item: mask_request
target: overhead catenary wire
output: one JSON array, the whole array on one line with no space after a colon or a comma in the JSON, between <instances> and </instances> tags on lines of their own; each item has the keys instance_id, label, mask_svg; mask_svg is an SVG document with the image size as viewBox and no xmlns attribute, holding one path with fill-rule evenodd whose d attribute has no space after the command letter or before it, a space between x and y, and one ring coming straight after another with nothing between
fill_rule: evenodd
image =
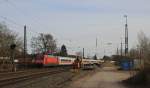
<instances>
[{"instance_id":1,"label":"overhead catenary wire","mask_svg":"<svg viewBox=\"0 0 150 88\"><path fill-rule=\"evenodd\" d=\"M27 40L26 40L27 42L26 42L27 44L26 44L27 45L26 52L30 53L32 51L28 50L29 48L31 48L31 41L32 41L32 37L33 37L42 33L39 33L36 31L33 30L33 28L30 27L30 26L27 26L27 34L26 34ZM15 29L18 29L19 28L19 29L22 28L23 31L23 28L26 25L20 24L16 22L7 18L7 17L1 16L0 18L2 18L4 21L7 21L7 22L11 23L17 26L17 27L14 27L14 28L8 28L12 30L15 28ZM17 28L17 27L19 27ZM35 35L35 34L37 34ZM33 34L34 33L34 34ZM21 36L20 36L21 37ZM23 36L22 37L23 37Z\"/></svg>"},{"instance_id":2,"label":"overhead catenary wire","mask_svg":"<svg viewBox=\"0 0 150 88\"><path fill-rule=\"evenodd\" d=\"M9 0L3 0L5 1L19 13L24 16L26 17L30 14L26 13L28 11L20 10L22 9L18 7L13 1ZM36 24L41 25L43 29L48 29L44 27L46 26L43 26L44 25L39 22L39 17L35 16L33 17L32 18L31 23L34 24ZM32 33L31 32L39 35L41 33L36 32L38 31L32 30L34 29L30 26L32 25L27 25L27 32ZM18 26L23 28L24 25L21 24L21 25L17 23L12 21L11 23L12 23ZM9 19L4 19L6 20L10 22ZM29 35L31 36L33 34ZM69 40L68 38L67 40ZM61 38L62 38L62 37L61 36Z\"/></svg>"},{"instance_id":3,"label":"overhead catenary wire","mask_svg":"<svg viewBox=\"0 0 150 88\"><path fill-rule=\"evenodd\" d=\"M3 20L13 24L20 28L23 28L25 26L22 24L20 24L12 20L11 19L0 15L0 18L3 19ZM34 29L29 26L26 27L31 30L27 30L33 33L39 34L41 34L37 32L33 30Z\"/></svg>"},{"instance_id":4,"label":"overhead catenary wire","mask_svg":"<svg viewBox=\"0 0 150 88\"><path fill-rule=\"evenodd\" d=\"M25 12L24 10L22 10L15 5L12 1L9 0L6 0L9 5L12 6L13 8L15 8L16 11L19 12L22 15L26 17L28 15L27 12ZM39 22L39 17L36 16L34 15L34 17L32 16L32 24L35 24L36 25L37 24L37 25L44 25ZM43 29L48 29L45 27L46 25L45 26L42 26ZM35 24L35 23L37 23ZM30 16L31 17L31 16ZM35 18L36 17L36 18Z\"/></svg>"},{"instance_id":5,"label":"overhead catenary wire","mask_svg":"<svg viewBox=\"0 0 150 88\"><path fill-rule=\"evenodd\" d=\"M22 28L22 31L24 26L23 24L20 24L14 21L7 18L8 17L0 16L0 18L4 19L3 20L13 24L17 26L18 27L19 27L19 29ZM29 29L27 26L28 31L27 29L27 39L29 39L33 38L32 37L28 35L33 35L32 33L39 34L37 35L41 34L33 30L32 30L31 26ZM28 43L27 46L30 46L32 44ZM14 29L14 28L8 28L12 30ZM18 30L18 28L15 27L16 30L17 28ZM29 41L31 40L27 40ZM36 35L34 35L34 36L35 36Z\"/></svg>"},{"instance_id":6,"label":"overhead catenary wire","mask_svg":"<svg viewBox=\"0 0 150 88\"><path fill-rule=\"evenodd\" d=\"M7 2L7 4L8 4L12 7L19 13L24 16L27 17L28 13L27 15L27 12L23 11L25 10L22 10L19 8L18 7L13 1L9 0L3 0ZM49 27L42 26L44 25L39 22L39 18L40 17L35 16L31 18L33 19L30 21L31 23L37 25L35 24L40 25L42 25L40 26L44 29L47 29ZM34 28L30 27L33 25L27 25L28 29L27 31L30 31L37 34L42 34L40 33L39 33L32 29ZM17 24L18 25L15 21L14 24ZM22 28L24 25L21 25ZM34 18L36 17L36 19ZM19 24L19 26L20 26L20 25ZM32 30L29 30L30 29Z\"/></svg>"},{"instance_id":7,"label":"overhead catenary wire","mask_svg":"<svg viewBox=\"0 0 150 88\"><path fill-rule=\"evenodd\" d=\"M24 25L17 23L14 21L6 17L0 15L0 19L1 18L6 21L11 22L11 23L16 25L20 27L24 26Z\"/></svg>"}]
</instances>

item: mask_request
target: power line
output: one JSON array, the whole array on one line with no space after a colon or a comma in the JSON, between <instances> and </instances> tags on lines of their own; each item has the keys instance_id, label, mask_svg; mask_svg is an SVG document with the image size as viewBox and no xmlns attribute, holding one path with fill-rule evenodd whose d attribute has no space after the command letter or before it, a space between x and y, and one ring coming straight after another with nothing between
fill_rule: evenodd
<instances>
[{"instance_id":1,"label":"power line","mask_svg":"<svg viewBox=\"0 0 150 88\"><path fill-rule=\"evenodd\" d=\"M2 16L0 16L0 18L1 18L6 21L11 23L19 27L23 27L25 25L21 24L20 24L6 17ZM37 32L33 30L32 29L32 28L28 26L26 27L29 27L30 31L29 29L28 31L38 34L41 34Z\"/></svg>"},{"instance_id":2,"label":"power line","mask_svg":"<svg viewBox=\"0 0 150 88\"><path fill-rule=\"evenodd\" d=\"M24 13L18 9L16 5L12 2L8 0L6 0L7 3L14 8L15 8L16 11L25 16L28 15Z\"/></svg>"},{"instance_id":3,"label":"power line","mask_svg":"<svg viewBox=\"0 0 150 88\"><path fill-rule=\"evenodd\" d=\"M12 7L16 9L17 12L18 10L18 12L26 17L28 15L23 11L19 9L21 8L19 8L12 2L7 0L8 4L12 6ZM39 22L39 16L38 18L37 15L35 19L35 16L33 17L32 18L33 24L38 23L39 25L43 25L40 23ZM48 28L43 28L46 29Z\"/></svg>"},{"instance_id":4,"label":"power line","mask_svg":"<svg viewBox=\"0 0 150 88\"><path fill-rule=\"evenodd\" d=\"M6 17L2 16L0 16L1 19L2 17L2 19L12 23L13 24L14 24L20 27L23 27L24 25L17 23L14 21Z\"/></svg>"},{"instance_id":5,"label":"power line","mask_svg":"<svg viewBox=\"0 0 150 88\"><path fill-rule=\"evenodd\" d=\"M26 17L28 14L26 13L22 10L19 10L21 9L17 7L12 1L8 0L3 0L5 1L11 6L14 8L16 8L14 9L22 15ZM41 22L40 24L38 19L39 19L36 15L36 19L35 20L35 16L33 17L32 18L32 24L36 24L35 23L39 25L42 25ZM6 18L7 17L1 17L4 19L18 26L23 27L25 25L19 24L13 21ZM34 29L30 27L32 26L28 26L27 25L28 29L27 31L34 32L32 33L41 34L37 32L31 29ZM43 28L46 29L48 28ZM43 26L43 27L44 27L45 26ZM30 29L32 30L29 30Z\"/></svg>"}]
</instances>

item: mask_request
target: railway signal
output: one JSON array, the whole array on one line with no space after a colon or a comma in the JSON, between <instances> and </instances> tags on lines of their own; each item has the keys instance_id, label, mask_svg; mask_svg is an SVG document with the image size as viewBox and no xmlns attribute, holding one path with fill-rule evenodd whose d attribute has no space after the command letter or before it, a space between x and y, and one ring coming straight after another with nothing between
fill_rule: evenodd
<instances>
[{"instance_id":1,"label":"railway signal","mask_svg":"<svg viewBox=\"0 0 150 88\"><path fill-rule=\"evenodd\" d=\"M11 50L14 50L16 48L16 44L11 44L10 47Z\"/></svg>"},{"instance_id":2,"label":"railway signal","mask_svg":"<svg viewBox=\"0 0 150 88\"><path fill-rule=\"evenodd\" d=\"M16 70L15 62L14 64L15 52L16 44L12 44L10 45L11 53L11 57L10 55L12 67L12 71L16 71L15 68Z\"/></svg>"}]
</instances>

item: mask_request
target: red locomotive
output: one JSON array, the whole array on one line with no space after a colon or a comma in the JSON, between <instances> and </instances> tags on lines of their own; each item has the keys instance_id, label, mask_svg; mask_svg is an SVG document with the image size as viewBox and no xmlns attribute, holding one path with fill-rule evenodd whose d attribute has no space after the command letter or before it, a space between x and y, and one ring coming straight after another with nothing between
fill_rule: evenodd
<instances>
[{"instance_id":1,"label":"red locomotive","mask_svg":"<svg viewBox=\"0 0 150 88\"><path fill-rule=\"evenodd\" d=\"M64 65L72 65L75 59L75 58L66 57L56 56L50 55L46 54L48 55L38 55L35 60L34 62L36 65L47 66L51 66Z\"/></svg>"}]
</instances>

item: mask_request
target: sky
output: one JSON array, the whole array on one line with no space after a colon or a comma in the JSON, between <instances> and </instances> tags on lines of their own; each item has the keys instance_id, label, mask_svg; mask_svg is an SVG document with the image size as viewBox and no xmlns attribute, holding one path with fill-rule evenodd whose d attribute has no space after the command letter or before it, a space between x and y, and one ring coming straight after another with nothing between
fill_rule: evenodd
<instances>
[{"instance_id":1,"label":"sky","mask_svg":"<svg viewBox=\"0 0 150 88\"><path fill-rule=\"evenodd\" d=\"M125 20L124 15L128 16L129 41L129 48L135 47L137 43L137 34L142 30L146 35L150 37L150 1L148 0L0 0L0 22L4 22L10 29L15 31L21 36L23 36L23 25L27 25L28 52L31 50L30 45L31 37L36 36L40 33L51 33L57 41L58 47L60 47L64 43L67 47L69 54L75 54L75 52L82 51L82 48L85 48L85 56L93 56L96 52L96 37L98 42L97 51L97 55L102 58L105 54L108 55L115 54L117 47L120 48L121 38L124 38L124 30ZM113 43L110 45L107 43Z\"/></svg>"}]
</instances>

